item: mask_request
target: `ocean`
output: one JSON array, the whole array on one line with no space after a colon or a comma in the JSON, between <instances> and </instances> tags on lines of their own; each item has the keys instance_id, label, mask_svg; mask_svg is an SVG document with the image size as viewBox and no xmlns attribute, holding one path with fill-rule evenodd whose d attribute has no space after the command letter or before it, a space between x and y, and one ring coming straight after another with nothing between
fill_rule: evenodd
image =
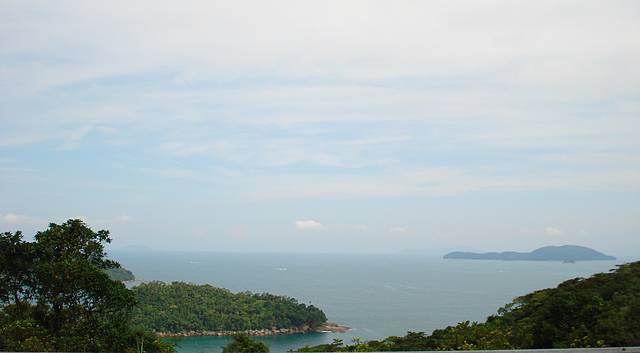
<instances>
[{"instance_id":1,"label":"ocean","mask_svg":"<svg viewBox=\"0 0 640 353\"><path fill-rule=\"evenodd\" d=\"M415 254L372 255L356 254L312 254L157 252L113 252L110 256L132 271L139 280L181 281L202 284L206 283L236 291L266 292L293 297L304 303L312 303L323 310L330 321L351 327L348 333L320 333L265 337L259 337L274 353L284 352L301 346L328 343L337 337L349 343L355 337L365 340L382 338L392 335L404 335L408 331L422 331L427 332L466 320L481 321L517 296L539 289L555 286L565 280L577 277L586 277L598 272L606 272L624 260L567 263L551 262L448 260ZM219 352L229 339L225 337L190 337L173 340L179 353Z\"/></svg>"}]
</instances>

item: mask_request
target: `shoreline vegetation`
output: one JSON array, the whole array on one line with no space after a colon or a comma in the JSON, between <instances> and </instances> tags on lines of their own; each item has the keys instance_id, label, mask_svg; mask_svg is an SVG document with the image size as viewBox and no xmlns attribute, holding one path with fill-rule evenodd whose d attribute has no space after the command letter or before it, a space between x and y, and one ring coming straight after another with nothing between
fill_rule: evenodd
<instances>
[{"instance_id":1,"label":"shoreline vegetation","mask_svg":"<svg viewBox=\"0 0 640 353\"><path fill-rule=\"evenodd\" d=\"M380 340L362 341L354 339L353 344L346 344L338 338L329 344L301 347L296 352L363 352L404 351L501 350L605 347L640 346L640 261L620 265L606 273L599 273L587 278L576 278L562 282L557 287L538 290L517 298L497 311L484 322L461 322L457 325L435 330L430 334L423 332L409 332L404 336L390 336Z\"/></svg>"},{"instance_id":2,"label":"shoreline vegetation","mask_svg":"<svg viewBox=\"0 0 640 353\"><path fill-rule=\"evenodd\" d=\"M336 333L343 333L348 332L351 328L347 326L340 325L335 323L326 323L316 327L305 326L293 328L274 328L268 329L248 330L234 331L230 330L214 331L198 331L168 332L154 332L157 336L165 338L193 337L208 336L235 336L239 335L256 336L270 336L296 334L317 333L327 333L331 332Z\"/></svg>"}]
</instances>

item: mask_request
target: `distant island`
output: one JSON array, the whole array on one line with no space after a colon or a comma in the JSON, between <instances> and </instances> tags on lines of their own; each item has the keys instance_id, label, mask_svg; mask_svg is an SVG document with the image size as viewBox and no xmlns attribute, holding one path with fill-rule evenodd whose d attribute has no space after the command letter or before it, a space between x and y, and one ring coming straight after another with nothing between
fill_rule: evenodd
<instances>
[{"instance_id":1,"label":"distant island","mask_svg":"<svg viewBox=\"0 0 640 353\"><path fill-rule=\"evenodd\" d=\"M530 252L516 252L512 251L479 253L469 252L451 252L445 255L443 259L461 259L484 260L522 261L560 261L564 262L589 261L616 260L616 258L602 253L593 249L586 247L574 245L564 245L562 246L548 246L540 248Z\"/></svg>"}]
</instances>

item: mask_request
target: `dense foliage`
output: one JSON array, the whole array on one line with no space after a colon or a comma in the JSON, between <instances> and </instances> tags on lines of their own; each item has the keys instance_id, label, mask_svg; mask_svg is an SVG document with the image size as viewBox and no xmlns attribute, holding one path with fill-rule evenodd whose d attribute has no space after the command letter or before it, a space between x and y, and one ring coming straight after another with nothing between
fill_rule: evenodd
<instances>
[{"instance_id":1,"label":"dense foliage","mask_svg":"<svg viewBox=\"0 0 640 353\"><path fill-rule=\"evenodd\" d=\"M131 271L121 267L118 267L114 268L109 268L105 270L105 271L111 280L116 281L130 281L135 280L135 276L134 275Z\"/></svg>"},{"instance_id":2,"label":"dense foliage","mask_svg":"<svg viewBox=\"0 0 640 353\"><path fill-rule=\"evenodd\" d=\"M267 345L261 342L253 340L245 335L235 335L230 343L226 345L223 349L223 353L268 353L269 349Z\"/></svg>"},{"instance_id":3,"label":"dense foliage","mask_svg":"<svg viewBox=\"0 0 640 353\"><path fill-rule=\"evenodd\" d=\"M430 336L420 332L408 332L406 336L400 337L393 336L380 341L361 342L357 339L350 345L346 345L339 339L330 344L300 348L300 352L337 351L397 351L442 350L509 349L529 349L612 346L640 346L640 262L622 265L608 273L597 274L587 279L578 278L564 282L556 288L539 290L516 299L511 303L500 309L496 315L490 317L483 323L462 322L457 325L434 331Z\"/></svg>"},{"instance_id":4,"label":"dense foliage","mask_svg":"<svg viewBox=\"0 0 640 353\"><path fill-rule=\"evenodd\" d=\"M136 302L134 294L121 283L110 280L105 270L120 267L117 263L106 259L104 244L110 242L108 231L102 230L95 233L80 220L70 220L63 224L51 224L47 230L37 233L33 242L24 241L21 232L0 234L0 351L116 351L129 352L140 351L142 341L146 352L172 351L172 346L162 343L153 333L133 330L130 321L131 312Z\"/></svg>"},{"instance_id":5,"label":"dense foliage","mask_svg":"<svg viewBox=\"0 0 640 353\"><path fill-rule=\"evenodd\" d=\"M160 282L150 282L134 287L133 291L139 303L134 312L134 321L141 327L158 332L174 333L188 331L237 331L278 328L316 327L326 322L326 316L321 310L311 305L301 304L292 298L267 294L253 294L248 292L234 293L228 290L206 285L197 285L178 282L167 284Z\"/></svg>"}]
</instances>

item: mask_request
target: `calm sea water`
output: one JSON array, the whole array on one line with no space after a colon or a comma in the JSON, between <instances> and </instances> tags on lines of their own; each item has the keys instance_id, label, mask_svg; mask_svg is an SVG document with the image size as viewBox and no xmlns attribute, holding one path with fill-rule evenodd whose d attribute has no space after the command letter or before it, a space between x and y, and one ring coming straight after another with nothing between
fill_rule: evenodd
<instances>
[{"instance_id":1,"label":"calm sea water","mask_svg":"<svg viewBox=\"0 0 640 353\"><path fill-rule=\"evenodd\" d=\"M330 321L353 327L347 334L325 333L267 337L258 338L266 343L273 352L283 352L305 345L328 343L337 337L349 342L352 338L375 339L393 335L403 335L409 330L427 332L466 320L481 321L517 296L525 294L533 290L555 286L564 280L607 271L622 261L580 262L573 264L553 262L517 262L449 260L416 255L281 254L175 253L169 252L123 253L110 254L134 273L140 280L183 281L195 283L206 283L236 291L269 292L293 297L304 303L312 303L323 310ZM219 352L229 339L222 337L192 337L175 340L181 353Z\"/></svg>"}]
</instances>

